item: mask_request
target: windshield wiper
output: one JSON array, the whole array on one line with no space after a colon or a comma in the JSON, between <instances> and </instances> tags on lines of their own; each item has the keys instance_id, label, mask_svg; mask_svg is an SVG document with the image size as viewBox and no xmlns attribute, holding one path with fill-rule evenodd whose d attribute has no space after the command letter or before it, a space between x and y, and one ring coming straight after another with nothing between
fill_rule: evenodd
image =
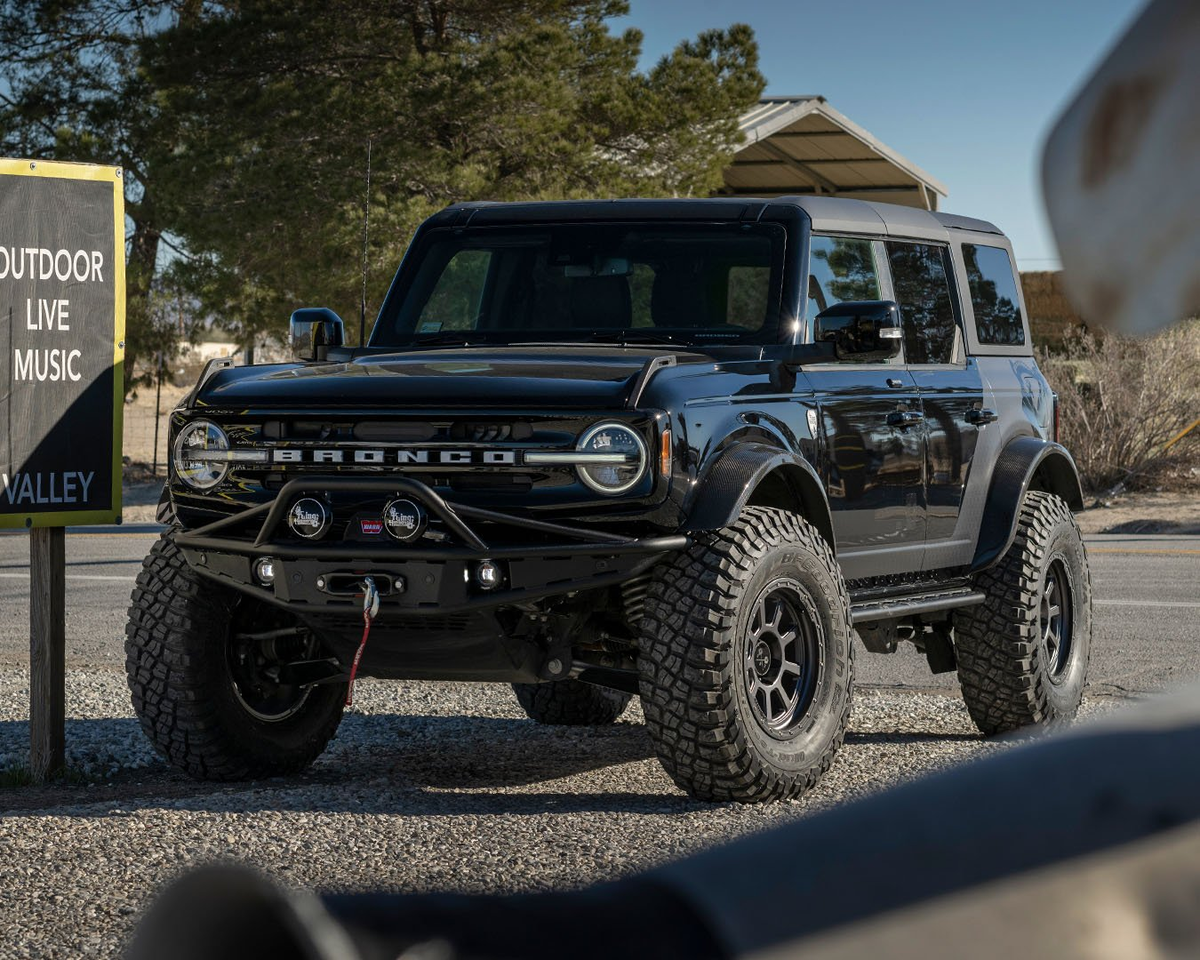
<instances>
[{"instance_id":1,"label":"windshield wiper","mask_svg":"<svg viewBox=\"0 0 1200 960\"><path fill-rule=\"evenodd\" d=\"M616 330L592 333L586 338L587 342L612 342L620 345L631 344L651 344L674 345L679 342L672 336L662 333L653 333L638 329L620 329Z\"/></svg>"},{"instance_id":2,"label":"windshield wiper","mask_svg":"<svg viewBox=\"0 0 1200 960\"><path fill-rule=\"evenodd\" d=\"M439 333L421 334L413 336L404 346L411 347L449 345L481 345L487 342L485 338L479 335L478 331L447 331Z\"/></svg>"}]
</instances>

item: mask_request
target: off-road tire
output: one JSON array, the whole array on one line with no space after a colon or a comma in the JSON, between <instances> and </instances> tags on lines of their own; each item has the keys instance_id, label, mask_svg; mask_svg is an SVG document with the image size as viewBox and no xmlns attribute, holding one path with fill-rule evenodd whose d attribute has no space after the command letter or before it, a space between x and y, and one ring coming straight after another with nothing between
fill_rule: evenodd
<instances>
[{"instance_id":1,"label":"off-road tire","mask_svg":"<svg viewBox=\"0 0 1200 960\"><path fill-rule=\"evenodd\" d=\"M829 545L812 525L796 514L775 508L747 507L732 526L700 536L693 547L655 568L642 621L638 661L643 712L662 764L674 781L694 798L713 801L765 802L801 796L827 771L843 742L852 704L853 658L848 594ZM782 582L797 585L797 597L807 597L819 636L809 705L799 716L795 732L780 740L766 731L750 701L747 655L753 609Z\"/></svg>"},{"instance_id":2,"label":"off-road tire","mask_svg":"<svg viewBox=\"0 0 1200 960\"><path fill-rule=\"evenodd\" d=\"M1082 698L1088 668L1092 628L1090 571L1080 531L1065 501L1047 492L1031 491L1026 494L1020 509L1015 540L1001 560L977 576L976 585L986 598L983 603L957 610L953 616L954 638L961 689L971 717L982 733L995 734L1035 725L1051 728L1074 719ZM1041 604L1047 574L1057 560L1068 581L1070 596L1070 644L1065 662L1055 671L1043 639Z\"/></svg>"},{"instance_id":3,"label":"off-road tire","mask_svg":"<svg viewBox=\"0 0 1200 960\"><path fill-rule=\"evenodd\" d=\"M297 713L277 722L264 722L250 713L236 695L227 658L228 630L239 595L205 579L189 567L169 530L165 532L146 557L132 593L125 642L127 676L135 712L155 749L172 764L196 779L226 781L291 774L305 769L320 755L340 724L346 692L346 684L315 685Z\"/></svg>"},{"instance_id":4,"label":"off-road tire","mask_svg":"<svg viewBox=\"0 0 1200 960\"><path fill-rule=\"evenodd\" d=\"M632 698L630 694L572 679L536 684L514 683L512 686L518 702L529 718L541 724L577 726L610 724L616 721L624 711Z\"/></svg>"}]
</instances>

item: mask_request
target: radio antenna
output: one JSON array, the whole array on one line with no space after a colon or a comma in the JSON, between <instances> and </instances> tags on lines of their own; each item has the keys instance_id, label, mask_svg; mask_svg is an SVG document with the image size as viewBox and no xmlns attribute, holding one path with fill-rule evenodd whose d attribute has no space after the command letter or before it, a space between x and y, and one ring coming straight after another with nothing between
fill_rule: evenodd
<instances>
[{"instance_id":1,"label":"radio antenna","mask_svg":"<svg viewBox=\"0 0 1200 960\"><path fill-rule=\"evenodd\" d=\"M369 205L371 172L372 138L368 138L367 168L366 175L366 187L363 206L364 220L362 262L362 281L360 305L360 318L359 341L360 348L365 345L365 322L368 270Z\"/></svg>"}]
</instances>

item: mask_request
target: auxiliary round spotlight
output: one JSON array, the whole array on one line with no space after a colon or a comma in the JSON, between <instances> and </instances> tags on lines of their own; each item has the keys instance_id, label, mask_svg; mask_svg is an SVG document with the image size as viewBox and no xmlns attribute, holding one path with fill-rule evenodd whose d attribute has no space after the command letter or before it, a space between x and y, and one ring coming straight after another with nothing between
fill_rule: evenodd
<instances>
[{"instance_id":1,"label":"auxiliary round spotlight","mask_svg":"<svg viewBox=\"0 0 1200 960\"><path fill-rule=\"evenodd\" d=\"M387 503L382 514L383 527L391 537L405 543L416 541L423 533L427 524L427 515L420 505L410 499L396 498Z\"/></svg>"},{"instance_id":2,"label":"auxiliary round spotlight","mask_svg":"<svg viewBox=\"0 0 1200 960\"><path fill-rule=\"evenodd\" d=\"M499 565L490 559L484 559L477 564L475 572L475 580L481 589L490 591L500 586L503 580L503 574Z\"/></svg>"},{"instance_id":3,"label":"auxiliary round spotlight","mask_svg":"<svg viewBox=\"0 0 1200 960\"><path fill-rule=\"evenodd\" d=\"M270 557L261 557L254 563L254 573L256 578L264 585L271 585L275 578L275 559Z\"/></svg>"},{"instance_id":4,"label":"auxiliary round spotlight","mask_svg":"<svg viewBox=\"0 0 1200 960\"><path fill-rule=\"evenodd\" d=\"M296 501L289 511L287 518L288 525L296 535L306 539L319 539L328 529L332 520L331 512L324 503L312 497L305 497Z\"/></svg>"}]
</instances>

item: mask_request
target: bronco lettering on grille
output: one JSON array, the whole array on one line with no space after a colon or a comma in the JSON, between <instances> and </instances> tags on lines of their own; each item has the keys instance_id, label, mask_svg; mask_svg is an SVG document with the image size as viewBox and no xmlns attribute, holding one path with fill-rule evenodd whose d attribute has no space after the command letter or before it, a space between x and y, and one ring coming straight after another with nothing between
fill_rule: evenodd
<instances>
[{"instance_id":1,"label":"bronco lettering on grille","mask_svg":"<svg viewBox=\"0 0 1200 960\"><path fill-rule=\"evenodd\" d=\"M337 464L382 465L424 464L474 466L515 465L523 462L522 451L508 450L350 449L293 449L276 449L272 451L272 462L278 464Z\"/></svg>"}]
</instances>

